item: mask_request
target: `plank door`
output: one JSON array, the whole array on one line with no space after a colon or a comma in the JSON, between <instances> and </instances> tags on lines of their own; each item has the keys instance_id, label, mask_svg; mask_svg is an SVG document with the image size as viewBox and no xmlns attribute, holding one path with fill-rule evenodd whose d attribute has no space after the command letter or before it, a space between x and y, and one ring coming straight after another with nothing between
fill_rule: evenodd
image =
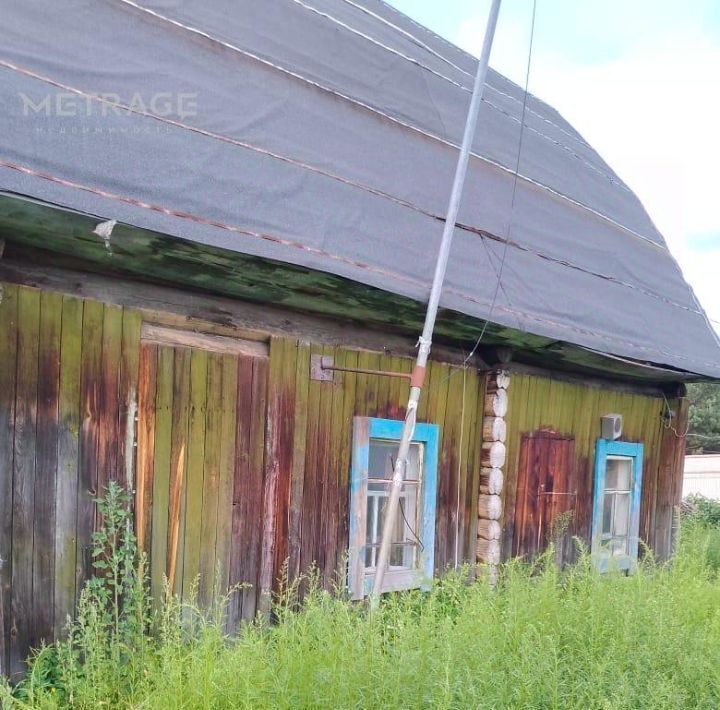
<instances>
[{"instance_id":1,"label":"plank door","mask_svg":"<svg viewBox=\"0 0 720 710\"><path fill-rule=\"evenodd\" d=\"M242 619L253 618L256 610L262 524L262 492L267 379L267 347L221 336L203 336L151 326L143 326L140 360L138 415L138 480L136 498L136 527L140 545L149 558L151 592L154 599L163 599L166 587L186 601L197 599L201 607L209 608L237 585L244 585L240 591L232 594L227 617L229 631Z\"/></svg>"},{"instance_id":2,"label":"plank door","mask_svg":"<svg viewBox=\"0 0 720 710\"><path fill-rule=\"evenodd\" d=\"M574 439L551 432L540 431L524 435L521 440L518 474L518 484L515 508L515 532L513 553L518 556L524 556L531 559L544 550L551 541L556 541L559 560L564 561L573 555L572 534L578 501L578 485L574 453Z\"/></svg>"}]
</instances>

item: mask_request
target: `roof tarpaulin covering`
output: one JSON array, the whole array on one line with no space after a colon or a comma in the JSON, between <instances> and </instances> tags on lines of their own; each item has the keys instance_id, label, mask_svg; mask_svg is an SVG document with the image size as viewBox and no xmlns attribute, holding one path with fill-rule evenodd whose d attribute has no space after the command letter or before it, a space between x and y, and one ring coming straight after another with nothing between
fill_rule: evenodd
<instances>
[{"instance_id":1,"label":"roof tarpaulin covering","mask_svg":"<svg viewBox=\"0 0 720 710\"><path fill-rule=\"evenodd\" d=\"M0 189L190 240L321 270L420 300L427 299L476 64L473 58L377 0L26 0L4 4L0 38ZM605 352L710 376L720 376L720 352L715 335L663 240L637 198L588 144L555 110L532 96L528 100L514 209L510 210L520 131L523 91L499 74L490 72L441 306L481 318L487 318L503 256L502 279L491 318L495 323Z\"/></svg>"}]
</instances>

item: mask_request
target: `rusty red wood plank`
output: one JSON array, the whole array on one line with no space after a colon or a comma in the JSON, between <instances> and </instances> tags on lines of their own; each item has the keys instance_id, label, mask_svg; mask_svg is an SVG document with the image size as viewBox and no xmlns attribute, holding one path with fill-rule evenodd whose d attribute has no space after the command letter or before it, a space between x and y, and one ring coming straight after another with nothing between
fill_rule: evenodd
<instances>
[{"instance_id":1,"label":"rusty red wood plank","mask_svg":"<svg viewBox=\"0 0 720 710\"><path fill-rule=\"evenodd\" d=\"M137 487L136 472L136 420L138 413L138 386L142 320L140 312L125 307L122 316L122 337L119 370L119 398L117 432L117 467L118 477L128 491L132 492Z\"/></svg>"},{"instance_id":2,"label":"rusty red wood plank","mask_svg":"<svg viewBox=\"0 0 720 710\"><path fill-rule=\"evenodd\" d=\"M167 525L167 574L169 591L181 597L183 590L184 536L185 526L186 473L188 453L188 427L190 403L191 353L190 349L180 347L171 349L174 355L172 408L172 424L169 479L169 499Z\"/></svg>"},{"instance_id":3,"label":"rusty red wood plank","mask_svg":"<svg viewBox=\"0 0 720 710\"><path fill-rule=\"evenodd\" d=\"M158 347L152 344L144 344L140 352L138 391L137 472L135 514L136 532L140 549L149 555L151 548L155 444L155 415L157 384L157 369Z\"/></svg>"}]
</instances>

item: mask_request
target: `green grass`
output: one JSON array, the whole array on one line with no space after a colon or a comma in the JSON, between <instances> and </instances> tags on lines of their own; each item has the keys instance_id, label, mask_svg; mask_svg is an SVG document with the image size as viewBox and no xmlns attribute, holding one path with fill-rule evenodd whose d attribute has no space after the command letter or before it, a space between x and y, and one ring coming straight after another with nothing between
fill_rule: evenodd
<instances>
[{"instance_id":1,"label":"green grass","mask_svg":"<svg viewBox=\"0 0 720 710\"><path fill-rule=\"evenodd\" d=\"M3 690L7 707L53 707L222 708L671 708L717 708L720 704L720 582L716 573L720 532L693 520L684 523L677 556L671 565L657 565L647 559L634 576L597 575L586 556L573 568L560 574L552 563L552 553L533 568L514 562L502 568L496 588L483 581L467 585L461 575L448 575L428 594L410 593L389 597L376 614L315 588L298 612L279 604L277 625L249 624L235 640L227 641L218 622L171 603L153 623L153 637L111 615L105 620L86 598L73 643L42 651L28 680L11 697L8 687ZM131 610L136 617L143 604L133 603Z\"/></svg>"}]
</instances>

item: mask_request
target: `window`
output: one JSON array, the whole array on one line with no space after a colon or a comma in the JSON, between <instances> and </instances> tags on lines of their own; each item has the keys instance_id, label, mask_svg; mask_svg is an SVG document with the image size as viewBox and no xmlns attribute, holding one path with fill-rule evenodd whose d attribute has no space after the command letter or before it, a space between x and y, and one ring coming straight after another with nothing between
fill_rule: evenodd
<instances>
[{"instance_id":1,"label":"window","mask_svg":"<svg viewBox=\"0 0 720 710\"><path fill-rule=\"evenodd\" d=\"M350 538L348 586L353 599L361 599L371 591L379 549L387 500L403 426L403 421L356 417L354 421L350 511ZM433 574L437 467L439 426L430 424L417 424L408 459L408 464L401 493L399 511L393 537L388 569L384 579L383 591L394 591L428 586Z\"/></svg>"},{"instance_id":2,"label":"window","mask_svg":"<svg viewBox=\"0 0 720 710\"><path fill-rule=\"evenodd\" d=\"M595 468L595 483L592 540L592 554L600 571L615 569L632 571L637 561L639 528L639 519L642 479L643 445L601 439L597 441Z\"/></svg>"}]
</instances>

